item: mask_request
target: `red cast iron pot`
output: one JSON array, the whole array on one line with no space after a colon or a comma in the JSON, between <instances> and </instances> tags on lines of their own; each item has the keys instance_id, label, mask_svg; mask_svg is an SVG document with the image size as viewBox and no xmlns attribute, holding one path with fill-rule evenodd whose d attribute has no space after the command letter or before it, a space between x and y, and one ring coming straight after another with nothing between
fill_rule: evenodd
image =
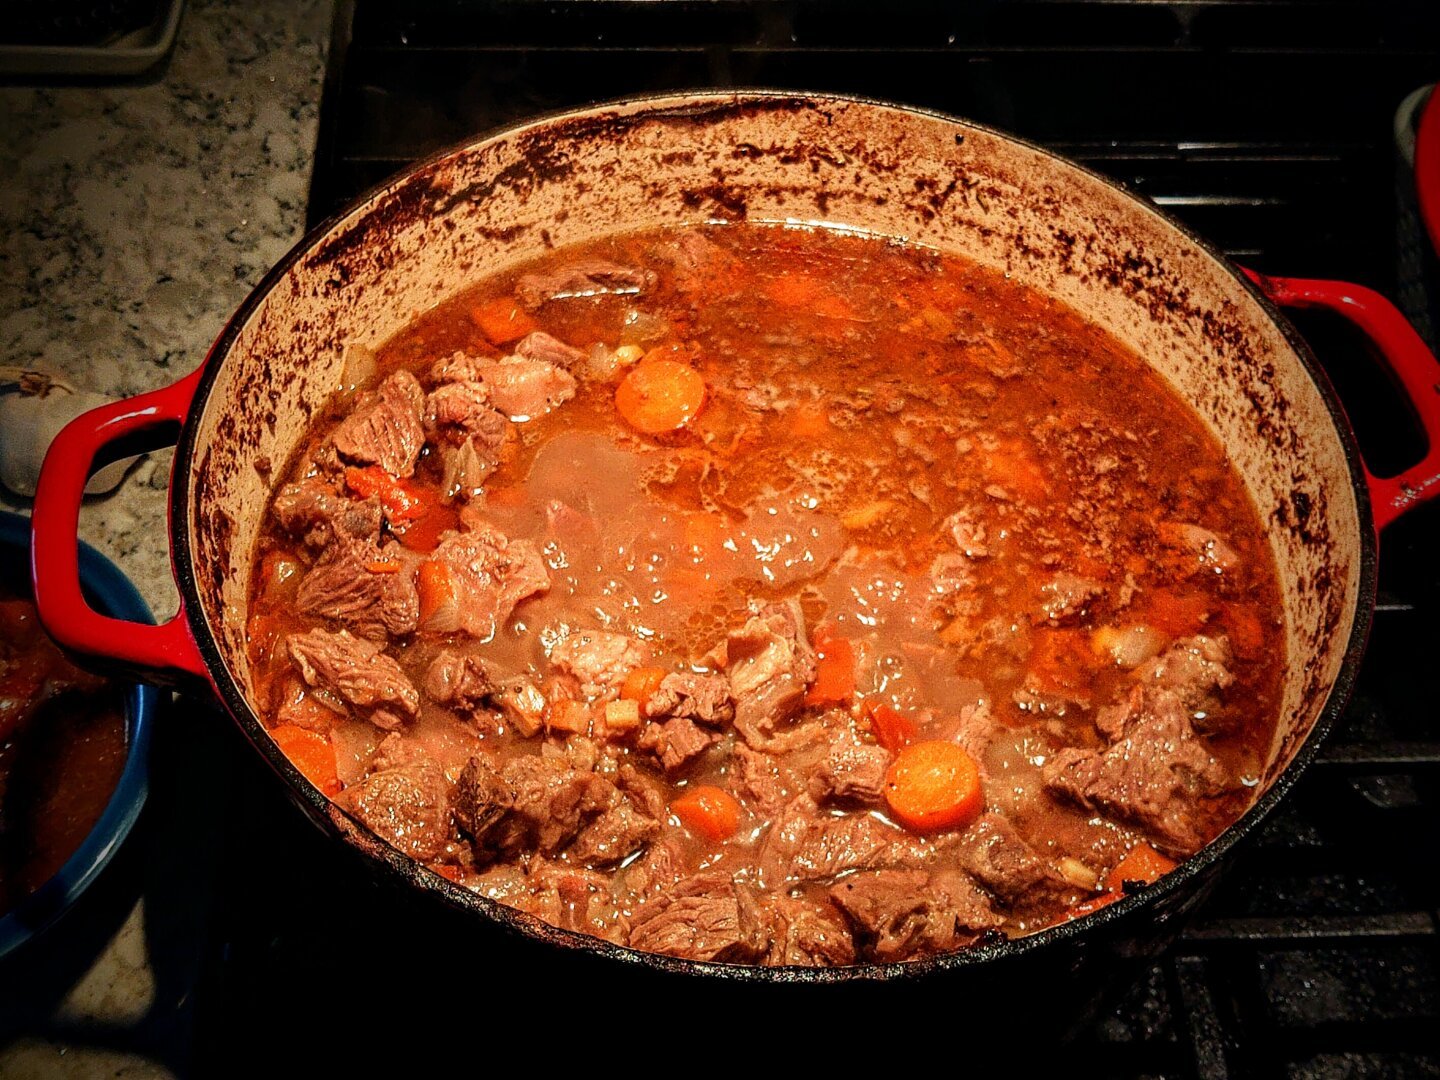
<instances>
[{"instance_id":1,"label":"red cast iron pot","mask_svg":"<svg viewBox=\"0 0 1440 1080\"><path fill-rule=\"evenodd\" d=\"M832 95L685 93L597 106L515 126L421 162L310 233L259 285L224 329L201 368L171 387L86 414L62 431L47 459L35 503L33 572L40 614L51 633L74 653L160 681L204 681L313 820L393 869L411 886L488 921L559 947L559 953L601 965L605 978L682 976L676 986L843 987L945 986L948 1008L964 994L970 1021L986 1022L985 1003L1021 991L1037 1016L1047 986L1076 1000L1075 988L1117 970L1116 959L1156 952L1203 895L1234 845L1272 810L1314 753L1349 695L1372 616L1378 530L1440 487L1440 408L1434 359L1399 313L1377 293L1355 286L1249 275L1162 213L1105 178L1006 134L926 111ZM1227 448L1268 531L1282 582L1288 653L1281 720L1255 804L1233 827L1159 883L1096 913L1028 937L908 964L819 970L743 968L651 956L551 927L444 880L370 836L308 783L270 740L254 706L244 635L254 547L270 491L310 423L340 383L345 346L379 343L465 283L555 247L609 234L677 223L740 220L840 225L964 254L1065 302L1149 359ZM86 474L116 456L176 439L168 540L184 608L165 626L142 626L99 615L83 603L76 572L76 521ZM1396 477L1378 478L1365 469L1343 411L1314 357L1275 304L1333 309L1359 325L1410 397L1430 439L1426 460Z\"/></svg>"}]
</instances>

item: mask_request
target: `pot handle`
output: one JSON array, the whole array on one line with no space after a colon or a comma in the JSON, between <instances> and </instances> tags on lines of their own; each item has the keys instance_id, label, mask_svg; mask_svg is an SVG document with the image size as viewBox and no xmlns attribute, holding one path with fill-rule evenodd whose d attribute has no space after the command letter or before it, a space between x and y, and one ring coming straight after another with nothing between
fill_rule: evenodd
<instances>
[{"instance_id":1,"label":"pot handle","mask_svg":"<svg viewBox=\"0 0 1440 1080\"><path fill-rule=\"evenodd\" d=\"M39 619L53 638L86 666L148 682L175 685L206 677L206 668L187 626L184 609L162 625L142 624L102 615L87 603L80 585L78 558L78 522L84 487L92 472L114 460L172 445L193 398L201 371L197 371L168 387L92 410L71 421L53 440L42 466L33 506L31 562L34 596Z\"/></svg>"},{"instance_id":2,"label":"pot handle","mask_svg":"<svg viewBox=\"0 0 1440 1080\"><path fill-rule=\"evenodd\" d=\"M1382 529L1407 510L1440 494L1440 368L1433 354L1402 313L1380 293L1361 285L1334 281L1265 276L1247 269L1246 273L1272 301L1281 306L1304 309L1324 308L1344 316L1365 334L1398 381L1421 423L1428 445L1424 459L1393 477L1378 477L1365 468L1376 530Z\"/></svg>"}]
</instances>

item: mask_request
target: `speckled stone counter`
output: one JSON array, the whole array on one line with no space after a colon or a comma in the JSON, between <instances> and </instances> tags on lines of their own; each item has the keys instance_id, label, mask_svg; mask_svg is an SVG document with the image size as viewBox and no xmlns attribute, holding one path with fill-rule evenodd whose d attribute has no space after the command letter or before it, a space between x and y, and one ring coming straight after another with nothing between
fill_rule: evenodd
<instances>
[{"instance_id":1,"label":"speckled stone counter","mask_svg":"<svg viewBox=\"0 0 1440 1080\"><path fill-rule=\"evenodd\" d=\"M0 365L32 366L60 373L78 386L122 397L168 384L197 366L230 312L302 231L332 7L330 0L258 2L190 0L168 65L138 83L78 87L0 86ZM116 920L118 927L96 946L94 963L72 974L44 1010L15 986L1 988L0 1076L161 1076L183 1067L183 1056L157 1042L158 1036L131 1037L130 1025L153 1008L159 991L183 1000L187 988L156 987L154 918L146 918L147 893ZM86 501L81 535L120 564L162 618L178 606L163 541L169 454L159 454L140 463L113 494ZM0 504L29 513L28 501L3 494ZM66 922L64 934L94 933L96 927Z\"/></svg>"}]
</instances>

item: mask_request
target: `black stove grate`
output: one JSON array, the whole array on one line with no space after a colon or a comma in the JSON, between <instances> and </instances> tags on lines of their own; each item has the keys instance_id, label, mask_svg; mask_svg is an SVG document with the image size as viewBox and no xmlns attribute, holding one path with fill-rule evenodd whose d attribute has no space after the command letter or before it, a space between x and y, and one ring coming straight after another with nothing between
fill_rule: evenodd
<instances>
[{"instance_id":1,"label":"black stove grate","mask_svg":"<svg viewBox=\"0 0 1440 1080\"><path fill-rule=\"evenodd\" d=\"M526 115L631 93L709 86L766 86L852 92L930 106L1016 132L1119 178L1249 265L1269 272L1353 279L1394 294L1395 165L1390 116L1405 94L1440 75L1440 4L1282 0L1159 2L1152 0L1000 0L952 6L890 0L880 9L839 2L568 0L369 4L341 4L326 89L310 210L314 221L423 153ZM1440 1076L1440 874L1440 740L1432 682L1440 608L1440 506L1416 511L1384 537L1380 608L1355 696L1328 747L1171 953L1074 1047L1081 1073L1125 1077ZM200 1056L227 1062L247 1040L247 1018L274 1024L277 1002L310 996L316 967L347 971L356 942L403 922L404 900L362 884L342 860L296 828L293 813L265 786L245 785L233 836L201 1008ZM1397 467L1418 456L1418 436L1395 421L1398 403L1347 327L1319 315L1299 324L1345 398L1371 461ZM316 931L314 896L296 903L289 883L323 859L327 897L351 880L325 929ZM410 929L403 938L415 971L454 962L443 934ZM271 912L260 934L247 916L258 907Z\"/></svg>"}]
</instances>

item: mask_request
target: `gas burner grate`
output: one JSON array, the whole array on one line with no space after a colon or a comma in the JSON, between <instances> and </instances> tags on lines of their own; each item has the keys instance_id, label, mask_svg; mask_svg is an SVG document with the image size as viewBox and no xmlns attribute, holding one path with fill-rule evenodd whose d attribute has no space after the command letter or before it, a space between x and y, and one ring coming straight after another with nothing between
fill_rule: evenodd
<instances>
[{"instance_id":1,"label":"gas burner grate","mask_svg":"<svg viewBox=\"0 0 1440 1080\"><path fill-rule=\"evenodd\" d=\"M1396 190L1390 116L1401 98L1440 73L1440 4L1349 1L998 0L943 8L916 0L889 0L883 19L840 0L556 0L377 4L341 3L327 81L309 213L315 221L416 157L471 134L538 112L646 91L750 85L859 93L934 107L1016 132L1122 180L1247 264L1272 272L1346 278L1394 291ZM1440 734L1431 679L1440 617L1440 506L1408 517L1384 537L1380 608L1352 703L1326 749L1173 950L1080 1040L1087 1074L1155 1078L1433 1076L1440 1072L1440 890L1432 870L1440 820ZM334 854L296 828L293 810L261 784L248 784L229 844L233 880L224 883L201 1000L200 1058L231 1062L260 1023L272 1028L293 995L295 1016L310 1015L315 967L346 970L356 941L405 919L405 902L365 884ZM1417 435L1396 422L1397 402L1347 327L1322 316L1299 322L1345 401L1372 462L1400 466L1417 456ZM318 934L310 901L295 902L287 884L319 863L348 902ZM417 951L448 947L418 930L404 940ZM271 913L261 934L247 916L258 907ZM295 838L259 851L255 836Z\"/></svg>"}]
</instances>

